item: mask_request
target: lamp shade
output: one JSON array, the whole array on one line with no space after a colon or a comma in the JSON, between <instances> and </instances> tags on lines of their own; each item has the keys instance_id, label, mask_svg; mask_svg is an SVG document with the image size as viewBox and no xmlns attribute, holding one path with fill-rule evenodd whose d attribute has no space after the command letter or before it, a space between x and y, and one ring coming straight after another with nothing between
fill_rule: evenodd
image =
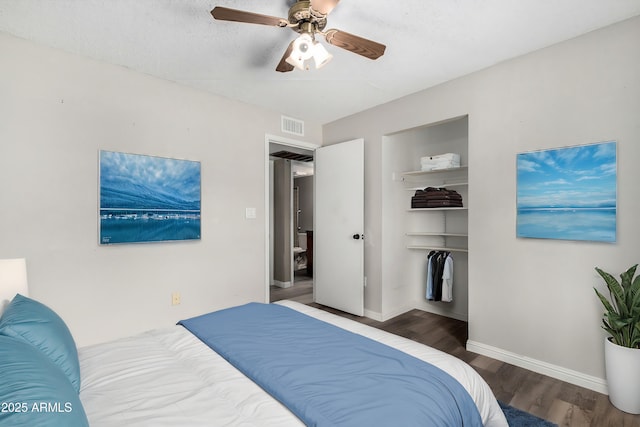
<instances>
[{"instance_id":1,"label":"lamp shade","mask_svg":"<svg viewBox=\"0 0 640 427\"><path fill-rule=\"evenodd\" d=\"M289 56L284 60L289 64L301 70L305 70L305 61L306 61L313 57L316 65L316 70L327 64L333 57L321 44L315 41L310 33L303 33L294 41L292 50Z\"/></svg>"},{"instance_id":2,"label":"lamp shade","mask_svg":"<svg viewBox=\"0 0 640 427\"><path fill-rule=\"evenodd\" d=\"M8 302L12 300L17 293L20 293L21 295L28 296L28 288L26 264L26 261L23 257L18 259L0 259L0 314Z\"/></svg>"},{"instance_id":3,"label":"lamp shade","mask_svg":"<svg viewBox=\"0 0 640 427\"><path fill-rule=\"evenodd\" d=\"M308 33L302 33L294 42L293 52L303 61L308 59L313 56L313 48L314 44L312 36Z\"/></svg>"},{"instance_id":4,"label":"lamp shade","mask_svg":"<svg viewBox=\"0 0 640 427\"><path fill-rule=\"evenodd\" d=\"M294 53L293 52L290 56L285 59L286 62L297 68L301 70L304 70L304 60L303 60L299 57L294 55Z\"/></svg>"},{"instance_id":5,"label":"lamp shade","mask_svg":"<svg viewBox=\"0 0 640 427\"><path fill-rule=\"evenodd\" d=\"M317 70L327 64L334 57L326 49L324 46L319 43L315 43L314 47L314 51L313 55Z\"/></svg>"},{"instance_id":6,"label":"lamp shade","mask_svg":"<svg viewBox=\"0 0 640 427\"><path fill-rule=\"evenodd\" d=\"M288 63L296 67L301 70L304 70L304 62L312 57L314 53L314 42L312 36L308 33L303 33L293 42L293 48L291 54L284 60Z\"/></svg>"}]
</instances>

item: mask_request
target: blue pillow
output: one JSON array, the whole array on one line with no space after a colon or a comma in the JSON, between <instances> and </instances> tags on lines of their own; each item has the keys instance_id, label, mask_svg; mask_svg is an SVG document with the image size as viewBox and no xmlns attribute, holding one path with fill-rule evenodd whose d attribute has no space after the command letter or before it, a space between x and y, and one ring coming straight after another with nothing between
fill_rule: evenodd
<instances>
[{"instance_id":1,"label":"blue pillow","mask_svg":"<svg viewBox=\"0 0 640 427\"><path fill-rule=\"evenodd\" d=\"M0 425L16 427L90 427L87 418L77 393L63 372L44 354L34 346L20 340L0 335Z\"/></svg>"},{"instance_id":2,"label":"blue pillow","mask_svg":"<svg viewBox=\"0 0 640 427\"><path fill-rule=\"evenodd\" d=\"M80 389L80 370L76 344L68 328L62 319L52 310L43 304L24 296L17 294L5 310L0 320L0 335L6 336L22 340L36 347L46 355L62 370L78 394Z\"/></svg>"}]
</instances>

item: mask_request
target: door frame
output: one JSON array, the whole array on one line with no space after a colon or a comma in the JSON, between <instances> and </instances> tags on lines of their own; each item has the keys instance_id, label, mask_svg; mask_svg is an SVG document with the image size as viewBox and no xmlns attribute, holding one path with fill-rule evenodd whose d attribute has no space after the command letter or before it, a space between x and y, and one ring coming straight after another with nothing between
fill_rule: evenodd
<instances>
[{"instance_id":1,"label":"door frame","mask_svg":"<svg viewBox=\"0 0 640 427\"><path fill-rule=\"evenodd\" d=\"M269 303L270 295L270 226L271 221L270 204L270 189L269 185L270 181L269 150L271 143L314 151L322 145L309 142L301 141L271 134L265 134L265 152L264 156L265 162L264 166L265 180L265 204L264 208L265 216L265 252L264 273L265 291L264 302ZM314 195L314 206L315 204L315 193Z\"/></svg>"}]
</instances>

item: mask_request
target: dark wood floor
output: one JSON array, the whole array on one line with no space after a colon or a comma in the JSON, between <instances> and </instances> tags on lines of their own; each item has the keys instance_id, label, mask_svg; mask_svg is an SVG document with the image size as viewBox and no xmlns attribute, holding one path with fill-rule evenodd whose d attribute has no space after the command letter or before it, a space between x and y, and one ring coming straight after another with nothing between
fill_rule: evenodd
<instances>
[{"instance_id":1,"label":"dark wood floor","mask_svg":"<svg viewBox=\"0 0 640 427\"><path fill-rule=\"evenodd\" d=\"M453 319L417 310L413 310L384 322L380 322L367 318L355 316L310 302L310 305L401 336L417 341L453 355L467 362L482 376L492 389L498 400L553 422L562 427L640 427L640 415L627 414L613 407L605 395L468 351L464 348L468 337L467 323ZM281 299L286 298L287 292L278 292L272 298ZM301 292L294 287L289 292Z\"/></svg>"},{"instance_id":2,"label":"dark wood floor","mask_svg":"<svg viewBox=\"0 0 640 427\"><path fill-rule=\"evenodd\" d=\"M300 275L296 275L294 279L294 283L292 287L286 288L281 288L272 285L270 288L270 302L286 299L296 301L305 304L313 303L312 291L313 293L313 279L307 276Z\"/></svg>"}]
</instances>

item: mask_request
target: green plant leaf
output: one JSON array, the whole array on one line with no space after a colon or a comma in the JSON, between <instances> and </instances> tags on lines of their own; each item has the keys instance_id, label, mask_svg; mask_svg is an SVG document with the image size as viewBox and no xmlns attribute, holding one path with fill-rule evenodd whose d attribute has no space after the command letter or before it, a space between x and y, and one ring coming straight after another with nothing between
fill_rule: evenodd
<instances>
[{"instance_id":1,"label":"green plant leaf","mask_svg":"<svg viewBox=\"0 0 640 427\"><path fill-rule=\"evenodd\" d=\"M633 277L638 266L638 264L636 264L628 269L627 271L623 272L620 276L623 284L627 285L631 285Z\"/></svg>"},{"instance_id":2,"label":"green plant leaf","mask_svg":"<svg viewBox=\"0 0 640 427\"><path fill-rule=\"evenodd\" d=\"M631 307L630 311L632 312L631 314L635 317L640 315L640 292L636 292L633 296L631 303Z\"/></svg>"},{"instance_id":3,"label":"green plant leaf","mask_svg":"<svg viewBox=\"0 0 640 427\"><path fill-rule=\"evenodd\" d=\"M594 289L601 302L604 306L606 311L609 312L616 312L616 310L607 299L604 295L602 295L595 287Z\"/></svg>"},{"instance_id":4,"label":"green plant leaf","mask_svg":"<svg viewBox=\"0 0 640 427\"><path fill-rule=\"evenodd\" d=\"M614 276L596 267L596 270L604 280L610 293L612 300L619 312L624 315L625 314L625 300L624 289Z\"/></svg>"},{"instance_id":5,"label":"green plant leaf","mask_svg":"<svg viewBox=\"0 0 640 427\"><path fill-rule=\"evenodd\" d=\"M631 295L632 293L631 308L632 312L636 315L636 314L640 315L640 275L635 278L635 279L632 283L630 289Z\"/></svg>"},{"instance_id":6,"label":"green plant leaf","mask_svg":"<svg viewBox=\"0 0 640 427\"><path fill-rule=\"evenodd\" d=\"M610 326L617 329L622 330L630 325L632 325L632 319L628 318L624 318L620 316L615 313L608 313L607 316Z\"/></svg>"},{"instance_id":7,"label":"green plant leaf","mask_svg":"<svg viewBox=\"0 0 640 427\"><path fill-rule=\"evenodd\" d=\"M634 330L635 333L631 345L632 348L640 348L640 322L636 322Z\"/></svg>"},{"instance_id":8,"label":"green plant leaf","mask_svg":"<svg viewBox=\"0 0 640 427\"><path fill-rule=\"evenodd\" d=\"M610 300L594 287L595 292L605 309L602 319L602 328L610 334L614 343L625 347L640 348L640 276L634 278L638 265L637 264L620 274L620 282L612 275L596 267L595 269L604 281L609 292Z\"/></svg>"},{"instance_id":9,"label":"green plant leaf","mask_svg":"<svg viewBox=\"0 0 640 427\"><path fill-rule=\"evenodd\" d=\"M634 307L632 302L634 297L633 284L633 277L637 268L637 264L636 264L620 275L621 281L621 285L624 291L624 295L625 305L628 309L630 313Z\"/></svg>"}]
</instances>

